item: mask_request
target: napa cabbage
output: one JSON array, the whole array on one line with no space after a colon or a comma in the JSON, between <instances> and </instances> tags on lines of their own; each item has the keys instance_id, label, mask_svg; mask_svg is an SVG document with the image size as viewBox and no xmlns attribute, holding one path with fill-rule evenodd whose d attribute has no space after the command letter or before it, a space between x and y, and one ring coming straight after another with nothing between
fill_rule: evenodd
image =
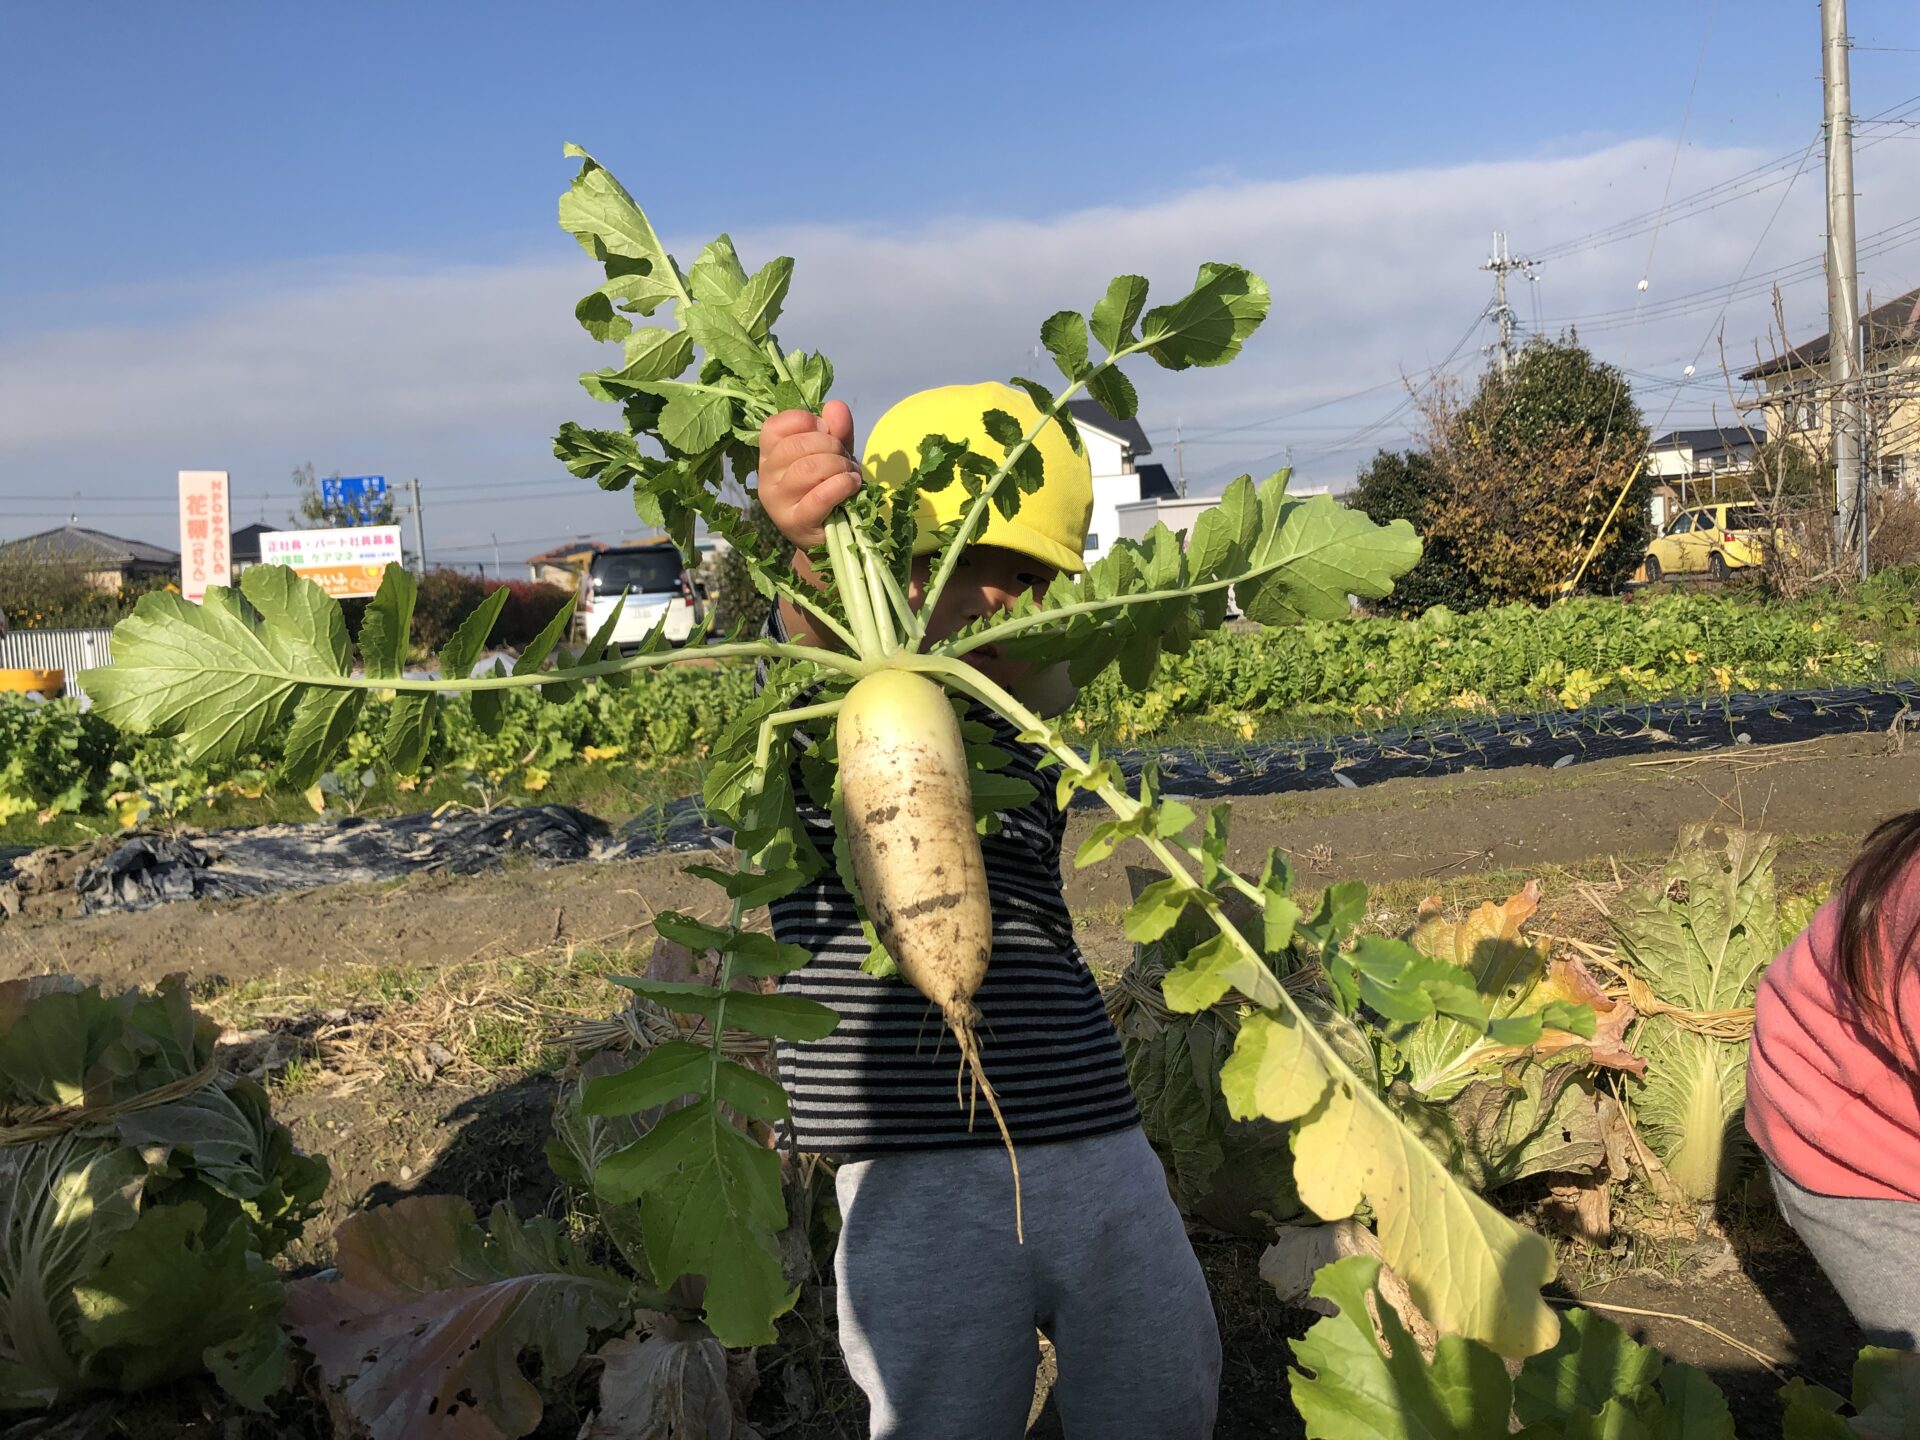
<instances>
[{"instance_id":1,"label":"napa cabbage","mask_svg":"<svg viewBox=\"0 0 1920 1440\"><path fill-rule=\"evenodd\" d=\"M1710 1199L1730 1175L1729 1144L1745 1099L1746 1045L1725 1015L1752 1006L1761 974L1776 952L1780 933L1772 862L1777 848L1770 836L1738 830L1725 831L1723 845L1709 846L1706 825L1685 829L1673 857L1653 880L1631 893L1613 917L1623 961L1659 1003L1646 1018L1636 1045L1648 1063L1635 1106L1637 1120L1683 1196L1696 1202Z\"/></svg>"},{"instance_id":2,"label":"napa cabbage","mask_svg":"<svg viewBox=\"0 0 1920 1440\"><path fill-rule=\"evenodd\" d=\"M213 1061L217 1027L191 1010L182 978L170 977L153 990L108 995L58 976L0 983L0 1410L43 1408L96 1391L128 1391L207 1371L240 1402L257 1408L284 1382L288 1359L278 1322L282 1285L271 1263L316 1210L329 1176L325 1162L299 1154L257 1085L220 1074Z\"/></svg>"}]
</instances>

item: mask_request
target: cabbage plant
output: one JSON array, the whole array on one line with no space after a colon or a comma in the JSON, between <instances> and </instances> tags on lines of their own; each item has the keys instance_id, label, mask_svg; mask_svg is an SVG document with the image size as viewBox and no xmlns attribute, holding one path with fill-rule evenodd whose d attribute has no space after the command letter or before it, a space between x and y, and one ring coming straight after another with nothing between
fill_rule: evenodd
<instances>
[{"instance_id":1,"label":"cabbage plant","mask_svg":"<svg viewBox=\"0 0 1920 1440\"><path fill-rule=\"evenodd\" d=\"M1652 881L1632 893L1613 918L1622 954L1656 1001L1637 1041L1648 1067L1634 1105L1639 1121L1683 1196L1694 1201L1710 1200L1728 1177L1730 1134L1744 1104L1747 1048L1743 1036L1714 1034L1714 1020L1753 1005L1761 973L1775 955L1781 939L1772 862L1777 849L1770 836L1730 829L1720 847L1707 845L1707 825L1685 829L1673 857Z\"/></svg>"},{"instance_id":2,"label":"cabbage plant","mask_svg":"<svg viewBox=\"0 0 1920 1440\"><path fill-rule=\"evenodd\" d=\"M152 990L109 994L55 977L0 983L0 1410L45 1407L98 1391L128 1391L206 1371L239 1402L257 1409L285 1380L288 1358L278 1322L283 1287L271 1263L316 1211L329 1176L325 1161L299 1153L258 1085L220 1073L213 1059L217 1026L191 1010L183 981L175 975Z\"/></svg>"}]
</instances>

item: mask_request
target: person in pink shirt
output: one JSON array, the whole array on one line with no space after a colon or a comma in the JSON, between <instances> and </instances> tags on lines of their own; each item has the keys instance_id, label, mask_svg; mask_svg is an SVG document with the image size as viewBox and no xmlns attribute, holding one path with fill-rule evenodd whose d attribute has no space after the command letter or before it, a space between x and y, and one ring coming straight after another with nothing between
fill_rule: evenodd
<instances>
[{"instance_id":1,"label":"person in pink shirt","mask_svg":"<svg viewBox=\"0 0 1920 1440\"><path fill-rule=\"evenodd\" d=\"M1768 969L1758 991L1749 1055L1746 1127L1767 1161L1781 1209L1859 1322L1870 1343L1920 1350L1920 810L1887 820L1873 832L1833 897Z\"/></svg>"}]
</instances>

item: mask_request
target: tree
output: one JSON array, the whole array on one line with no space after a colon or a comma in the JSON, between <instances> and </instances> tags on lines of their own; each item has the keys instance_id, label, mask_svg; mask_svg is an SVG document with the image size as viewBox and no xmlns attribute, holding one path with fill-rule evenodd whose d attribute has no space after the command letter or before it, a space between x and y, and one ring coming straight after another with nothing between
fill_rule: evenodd
<instances>
[{"instance_id":1,"label":"tree","mask_svg":"<svg viewBox=\"0 0 1920 1440\"><path fill-rule=\"evenodd\" d=\"M1795 439L1772 438L1756 451L1751 486L1756 499L1778 510L1815 507L1831 511L1833 498L1833 480L1831 471L1817 455Z\"/></svg>"},{"instance_id":2,"label":"tree","mask_svg":"<svg viewBox=\"0 0 1920 1440\"><path fill-rule=\"evenodd\" d=\"M300 496L295 514L289 522L296 528L345 528L394 525L395 521L390 490L369 515L354 507L331 505L324 499L320 480L311 461L292 470L292 478ZM336 469L325 479L340 479L340 472Z\"/></svg>"},{"instance_id":3,"label":"tree","mask_svg":"<svg viewBox=\"0 0 1920 1440\"><path fill-rule=\"evenodd\" d=\"M1622 372L1597 360L1570 333L1557 341L1532 340L1516 358L1507 374L1489 370L1465 405L1455 408L1444 391L1427 403L1428 447L1439 478L1426 532L1430 544L1450 545L1479 590L1491 601L1544 601L1556 596L1579 569L1590 545L1599 544L1581 582L1592 590L1615 591L1633 574L1650 540L1649 500L1652 483L1642 464L1649 435Z\"/></svg>"},{"instance_id":4,"label":"tree","mask_svg":"<svg viewBox=\"0 0 1920 1440\"><path fill-rule=\"evenodd\" d=\"M1486 597L1465 565L1453 540L1433 536L1430 515L1441 494L1442 476L1433 456L1425 450L1388 451L1382 448L1358 475L1356 488L1349 500L1350 506L1378 524L1406 518L1425 539L1422 557L1413 569L1395 581L1391 594L1381 607L1412 615L1441 604L1458 611L1484 606Z\"/></svg>"}]
</instances>

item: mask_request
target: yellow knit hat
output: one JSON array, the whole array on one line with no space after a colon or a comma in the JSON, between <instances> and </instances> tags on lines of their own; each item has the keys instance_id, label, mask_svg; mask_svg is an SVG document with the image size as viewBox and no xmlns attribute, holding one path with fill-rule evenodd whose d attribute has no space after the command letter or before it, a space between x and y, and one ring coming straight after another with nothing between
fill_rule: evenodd
<instances>
[{"instance_id":1,"label":"yellow knit hat","mask_svg":"<svg viewBox=\"0 0 1920 1440\"><path fill-rule=\"evenodd\" d=\"M1026 393L1000 383L938 387L911 395L884 412L868 436L862 465L869 481L892 488L902 484L918 462L921 441L933 433L970 446L977 454L997 463L1007 452L989 436L982 418L987 411L998 409L1014 417L1024 435L1041 419L1039 410ZM1084 451L1076 451L1058 422L1049 423L1034 442L1044 466L1044 482L1038 491L1023 496L1017 515L1009 521L993 509L975 543L1010 548L1066 573L1080 573L1093 500L1090 467ZM970 499L958 479L941 491L918 496L916 554L928 554L937 548L936 529L961 517Z\"/></svg>"}]
</instances>

